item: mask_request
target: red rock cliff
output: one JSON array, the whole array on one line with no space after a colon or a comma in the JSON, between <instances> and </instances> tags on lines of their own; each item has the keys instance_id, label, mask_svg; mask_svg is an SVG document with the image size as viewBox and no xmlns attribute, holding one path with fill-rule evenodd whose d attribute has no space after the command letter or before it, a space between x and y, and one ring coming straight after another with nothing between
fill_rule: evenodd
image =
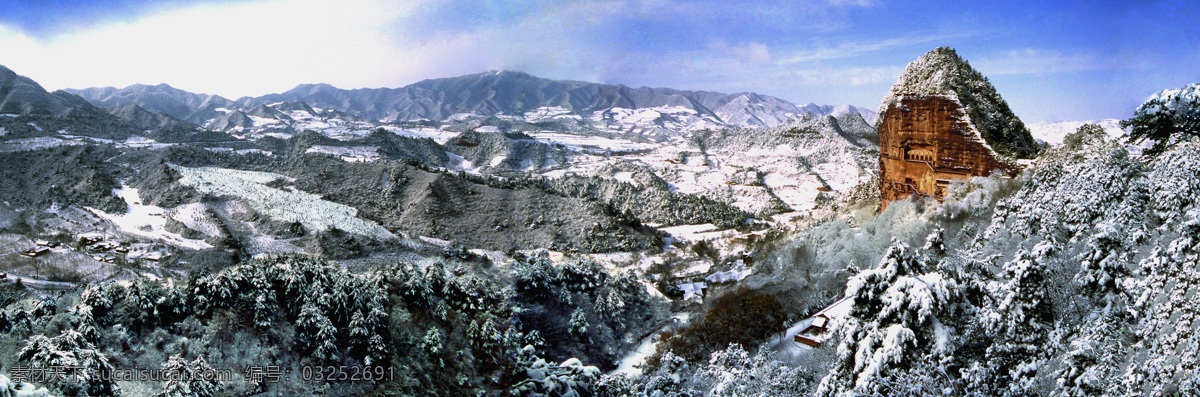
<instances>
[{"instance_id":1,"label":"red rock cliff","mask_svg":"<svg viewBox=\"0 0 1200 397\"><path fill-rule=\"evenodd\" d=\"M942 200L951 181L976 176L987 176L997 169L1011 174L1015 169L998 161L995 153L968 124L966 114L959 102L951 97L937 96L907 95L889 103L877 127L880 143L881 198L885 209L888 202L914 195L927 196Z\"/></svg>"}]
</instances>

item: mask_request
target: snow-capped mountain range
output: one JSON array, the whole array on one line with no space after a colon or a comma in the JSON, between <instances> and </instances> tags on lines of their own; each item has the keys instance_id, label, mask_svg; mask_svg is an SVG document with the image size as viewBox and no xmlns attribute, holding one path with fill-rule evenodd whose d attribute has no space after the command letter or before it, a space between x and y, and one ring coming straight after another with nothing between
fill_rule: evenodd
<instances>
[{"instance_id":1,"label":"snow-capped mountain range","mask_svg":"<svg viewBox=\"0 0 1200 397\"><path fill-rule=\"evenodd\" d=\"M158 112L210 129L228 132L297 132L305 129L324 130L334 126L350 130L371 129L380 124L411 121L450 122L494 118L517 122L537 123L574 130L589 130L626 135L670 136L689 131L730 127L773 127L806 115L819 116L858 113L869 123L874 121L875 112L850 105L836 106L810 104L801 106L778 98L749 92L730 94L662 88L632 88L628 86L545 79L518 72L494 71L457 77L426 80L400 88L342 89L326 84L304 84L283 93L232 100L213 95L191 93L165 85L134 85L123 88L91 88L66 91L80 96L101 107L114 108L137 106L153 112Z\"/></svg>"},{"instance_id":2,"label":"snow-capped mountain range","mask_svg":"<svg viewBox=\"0 0 1200 397\"><path fill-rule=\"evenodd\" d=\"M643 88L541 79L520 73L496 72L423 82L399 89L343 90L326 85L302 86L287 93L235 100L184 91L163 85L47 92L34 82L11 72L0 92L10 92L0 121L0 153L103 142L120 149L198 146L210 152L280 156L316 154L347 162L374 162L381 159L401 160L445 173L495 177L534 176L556 180L577 174L652 188L658 195L693 195L719 201L726 212L744 211L765 218L784 213L807 214L837 194L851 191L873 176L878 144L871 122L874 112L853 106L795 105L780 99L751 93L734 94ZM645 218L665 227L680 223L672 217ZM81 114L95 114L82 122L76 120ZM711 217L694 219L708 224ZM414 231L421 236L434 231Z\"/></svg>"},{"instance_id":3,"label":"snow-capped mountain range","mask_svg":"<svg viewBox=\"0 0 1200 397\"><path fill-rule=\"evenodd\" d=\"M1027 124L1027 127L1036 138L1053 145L1061 144L1066 136L1077 131L1083 124L1096 124L1102 127L1110 139L1116 139L1122 137L1126 132L1120 127L1118 119L1104 119L1103 120L1081 121L1042 122Z\"/></svg>"}]
</instances>

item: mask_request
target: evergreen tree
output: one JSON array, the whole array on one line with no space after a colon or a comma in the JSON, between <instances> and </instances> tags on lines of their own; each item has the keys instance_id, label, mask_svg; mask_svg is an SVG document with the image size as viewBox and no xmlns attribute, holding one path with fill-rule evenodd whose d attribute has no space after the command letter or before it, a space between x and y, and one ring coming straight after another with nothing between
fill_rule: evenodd
<instances>
[{"instance_id":1,"label":"evergreen tree","mask_svg":"<svg viewBox=\"0 0 1200 397\"><path fill-rule=\"evenodd\" d=\"M28 312L23 309L16 309L12 318L12 331L19 331L27 333L32 332L33 328L33 322Z\"/></svg>"},{"instance_id":2,"label":"evergreen tree","mask_svg":"<svg viewBox=\"0 0 1200 397\"><path fill-rule=\"evenodd\" d=\"M576 358L570 358L557 365L552 364L537 356L533 346L527 346L517 353L518 368L524 368L523 379L511 387L510 394L516 396L576 397L592 395L596 383L600 376L600 370L593 366L585 366Z\"/></svg>"},{"instance_id":3,"label":"evergreen tree","mask_svg":"<svg viewBox=\"0 0 1200 397\"><path fill-rule=\"evenodd\" d=\"M220 382L215 376L215 371L202 357L198 357L190 363L186 362L180 355L173 355L162 366L163 372L168 378L163 384L162 390L153 396L158 397L210 397L218 395L220 388Z\"/></svg>"},{"instance_id":4,"label":"evergreen tree","mask_svg":"<svg viewBox=\"0 0 1200 397\"><path fill-rule=\"evenodd\" d=\"M144 291L141 282L134 282L127 288L125 296L121 303L123 306L122 316L128 321L132 329L139 330L153 325L157 322L155 310L155 302Z\"/></svg>"},{"instance_id":5,"label":"evergreen tree","mask_svg":"<svg viewBox=\"0 0 1200 397\"><path fill-rule=\"evenodd\" d=\"M348 348L348 353L352 356L360 357L365 356L366 350L374 330L368 329L369 327L361 311L355 311L348 326L347 337L345 341Z\"/></svg>"},{"instance_id":6,"label":"evergreen tree","mask_svg":"<svg viewBox=\"0 0 1200 397\"><path fill-rule=\"evenodd\" d=\"M53 338L48 338L42 335L36 335L30 338L17 356L17 362L35 368L49 370L57 368L71 369L66 375L52 380L50 384L66 395L115 396L120 394L121 389L110 376L104 374L112 374L114 369L106 357L81 334L72 330L68 330Z\"/></svg>"},{"instance_id":7,"label":"evergreen tree","mask_svg":"<svg viewBox=\"0 0 1200 397\"><path fill-rule=\"evenodd\" d=\"M334 362L338 359L340 351L337 343L338 337L338 331L328 317L324 316L320 316L316 318L316 333L314 339L315 345L312 356L323 361Z\"/></svg>"},{"instance_id":8,"label":"evergreen tree","mask_svg":"<svg viewBox=\"0 0 1200 397\"><path fill-rule=\"evenodd\" d=\"M1160 154L1177 143L1200 137L1200 84L1191 84L1178 89L1170 89L1158 92L1137 108L1131 118L1120 122L1121 127L1130 129L1129 143L1135 144L1148 140L1153 141L1154 145L1145 152L1150 155Z\"/></svg>"},{"instance_id":9,"label":"evergreen tree","mask_svg":"<svg viewBox=\"0 0 1200 397\"><path fill-rule=\"evenodd\" d=\"M958 287L956 282L935 272L921 274L926 267L906 244L894 239L892 245L881 260L878 268L863 271L849 280L846 295L853 298L853 306L840 329L839 357L832 371L822 380L816 394L821 396L875 394L897 394L889 391L897 376L905 376L914 367L921 367L928 372L940 371L944 361L949 359L954 347L948 337L949 331L939 318L953 318L958 298Z\"/></svg>"},{"instance_id":10,"label":"evergreen tree","mask_svg":"<svg viewBox=\"0 0 1200 397\"><path fill-rule=\"evenodd\" d=\"M295 323L296 333L296 339L295 346L300 352L310 353L324 343L319 338L320 328L328 322L324 315L314 303L310 302L305 302L302 307Z\"/></svg>"},{"instance_id":11,"label":"evergreen tree","mask_svg":"<svg viewBox=\"0 0 1200 397\"><path fill-rule=\"evenodd\" d=\"M986 370L969 378L972 389L989 395L1020 396L1034 394L1034 378L1045 355L1048 334L1053 318L1053 313L1047 293L1047 260L1053 249L1053 243L1043 243L1035 247L1033 255L1023 250L1017 253L1012 261L1005 264L1004 275L1010 280L997 292L1001 299L995 312L982 316L986 330L992 337L992 341L985 354Z\"/></svg>"},{"instance_id":12,"label":"evergreen tree","mask_svg":"<svg viewBox=\"0 0 1200 397\"><path fill-rule=\"evenodd\" d=\"M587 343L588 323L587 316L582 308L577 308L570 316L568 332L574 336Z\"/></svg>"},{"instance_id":13,"label":"evergreen tree","mask_svg":"<svg viewBox=\"0 0 1200 397\"><path fill-rule=\"evenodd\" d=\"M264 277L254 277L251 292L253 301L252 305L253 321L256 327L262 329L266 329L272 326L275 320L275 314L278 310L275 292L270 282Z\"/></svg>"}]
</instances>

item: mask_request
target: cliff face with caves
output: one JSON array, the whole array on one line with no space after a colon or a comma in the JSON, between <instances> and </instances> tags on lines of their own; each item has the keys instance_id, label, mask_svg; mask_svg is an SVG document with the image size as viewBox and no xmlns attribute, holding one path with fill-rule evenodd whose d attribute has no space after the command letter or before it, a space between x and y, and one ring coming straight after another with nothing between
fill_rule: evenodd
<instances>
[{"instance_id":1,"label":"cliff face with caves","mask_svg":"<svg viewBox=\"0 0 1200 397\"><path fill-rule=\"evenodd\" d=\"M997 170L1011 174L1018 169L1005 160L1034 157L1038 147L1026 127L1012 112L990 83L950 48L942 47L928 53L909 64L882 104L877 129L880 140L881 197L885 203L913 195L944 198L946 189L953 180L988 175Z\"/></svg>"}]
</instances>

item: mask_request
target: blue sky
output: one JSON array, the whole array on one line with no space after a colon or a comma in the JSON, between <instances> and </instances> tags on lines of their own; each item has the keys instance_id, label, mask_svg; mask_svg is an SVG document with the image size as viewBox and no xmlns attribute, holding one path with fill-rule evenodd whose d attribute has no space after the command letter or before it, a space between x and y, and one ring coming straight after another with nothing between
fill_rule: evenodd
<instances>
[{"instance_id":1,"label":"blue sky","mask_svg":"<svg viewBox=\"0 0 1200 397\"><path fill-rule=\"evenodd\" d=\"M1152 92L1200 81L1200 6L1184 1L1095 3L1082 1L896 2L881 0L807 0L735 2L707 0L490 1L401 0L117 1L0 1L0 63L53 89L164 83L186 90L235 98L284 91L302 83L326 82L343 88L398 87L424 79L496 70L518 70L544 77L631 85L728 92L754 91L799 103L850 104L875 109L907 62L938 46L951 46L989 79L1025 122L1125 118Z\"/></svg>"}]
</instances>

